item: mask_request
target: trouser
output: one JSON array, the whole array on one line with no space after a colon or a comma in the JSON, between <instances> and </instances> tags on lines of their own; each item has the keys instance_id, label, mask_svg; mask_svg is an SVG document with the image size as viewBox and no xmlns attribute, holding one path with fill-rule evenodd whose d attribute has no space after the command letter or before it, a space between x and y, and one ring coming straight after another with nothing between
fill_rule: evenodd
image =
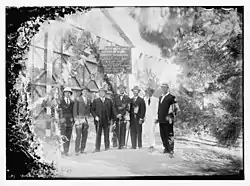
<instances>
[{"instance_id":1,"label":"trouser","mask_svg":"<svg viewBox=\"0 0 250 186\"><path fill-rule=\"evenodd\" d=\"M144 130L146 131L146 134L148 138L148 143L149 147L153 146L154 148L155 144L155 135L154 128L155 126L154 121L148 120L147 119L144 125L145 126Z\"/></svg>"},{"instance_id":2,"label":"trouser","mask_svg":"<svg viewBox=\"0 0 250 186\"><path fill-rule=\"evenodd\" d=\"M104 139L105 149L108 149L110 147L109 136L109 127L108 123L104 123L106 124L99 124L101 125L97 124L95 125L96 129L96 150L100 150L101 143L101 139L102 131L103 129L104 135Z\"/></svg>"},{"instance_id":3,"label":"trouser","mask_svg":"<svg viewBox=\"0 0 250 186\"><path fill-rule=\"evenodd\" d=\"M88 124L84 123L83 123L81 127L76 127L76 135L75 148L75 152L79 152L79 150L83 151L85 150L88 134L88 128L89 128ZM81 150L80 148L81 145Z\"/></svg>"},{"instance_id":4,"label":"trouser","mask_svg":"<svg viewBox=\"0 0 250 186\"><path fill-rule=\"evenodd\" d=\"M173 152L174 150L174 137L173 124L165 123L160 123L160 134L162 141L164 147L166 152Z\"/></svg>"},{"instance_id":5,"label":"trouser","mask_svg":"<svg viewBox=\"0 0 250 186\"><path fill-rule=\"evenodd\" d=\"M123 120L117 120L116 123L116 133L118 137L119 147L123 147L125 146L125 142L126 126L126 122Z\"/></svg>"},{"instance_id":6,"label":"trouser","mask_svg":"<svg viewBox=\"0 0 250 186\"><path fill-rule=\"evenodd\" d=\"M138 147L141 148L142 146L142 126L143 125L139 124L139 120L137 118L133 117L131 117L130 132L131 138L132 148L136 149L137 147L137 141L138 143Z\"/></svg>"},{"instance_id":7,"label":"trouser","mask_svg":"<svg viewBox=\"0 0 250 186\"><path fill-rule=\"evenodd\" d=\"M66 118L66 120L63 124L62 122L60 129L61 129L61 135L66 136L67 138L66 142L65 140L63 146L64 150L64 153L68 153L69 151L70 141L72 133L72 121L70 121L70 118Z\"/></svg>"}]
</instances>

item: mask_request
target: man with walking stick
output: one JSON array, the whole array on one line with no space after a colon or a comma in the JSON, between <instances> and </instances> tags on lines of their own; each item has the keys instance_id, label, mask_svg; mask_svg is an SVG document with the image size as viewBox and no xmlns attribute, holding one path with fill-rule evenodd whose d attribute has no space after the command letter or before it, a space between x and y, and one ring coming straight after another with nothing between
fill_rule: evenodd
<instances>
[{"instance_id":1,"label":"man with walking stick","mask_svg":"<svg viewBox=\"0 0 250 186\"><path fill-rule=\"evenodd\" d=\"M115 98L114 101L115 108L117 112L116 129L116 131L115 131L118 138L118 145L118 149L123 149L125 146L125 142L126 126L127 122L125 120L125 115L128 113L129 109L130 98L126 95L125 94L125 86L121 85L118 87L119 93ZM117 140L117 139L113 139L113 140Z\"/></svg>"},{"instance_id":2,"label":"man with walking stick","mask_svg":"<svg viewBox=\"0 0 250 186\"><path fill-rule=\"evenodd\" d=\"M105 150L107 150L110 148L109 135L109 129L110 121L112 118L112 116L116 116L116 113L114 107L112 106L112 102L110 99L106 98L106 89L102 88L100 89L99 90L99 98L95 99L94 100L92 104L91 111L92 115L94 118L94 120L96 128L96 141L95 148L94 152L100 152L101 141L102 129L104 132L104 136Z\"/></svg>"}]
</instances>

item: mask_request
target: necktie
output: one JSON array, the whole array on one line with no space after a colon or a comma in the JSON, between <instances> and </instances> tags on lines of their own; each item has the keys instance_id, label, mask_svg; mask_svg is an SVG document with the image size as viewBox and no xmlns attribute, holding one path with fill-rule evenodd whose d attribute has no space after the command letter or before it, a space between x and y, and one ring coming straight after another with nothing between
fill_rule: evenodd
<instances>
[{"instance_id":1,"label":"necktie","mask_svg":"<svg viewBox=\"0 0 250 186\"><path fill-rule=\"evenodd\" d=\"M151 101L149 97L148 101L148 105L150 105Z\"/></svg>"},{"instance_id":2,"label":"necktie","mask_svg":"<svg viewBox=\"0 0 250 186\"><path fill-rule=\"evenodd\" d=\"M70 101L68 97L67 100L67 104L70 104Z\"/></svg>"},{"instance_id":3,"label":"necktie","mask_svg":"<svg viewBox=\"0 0 250 186\"><path fill-rule=\"evenodd\" d=\"M134 103L136 100L136 96L134 99Z\"/></svg>"}]
</instances>

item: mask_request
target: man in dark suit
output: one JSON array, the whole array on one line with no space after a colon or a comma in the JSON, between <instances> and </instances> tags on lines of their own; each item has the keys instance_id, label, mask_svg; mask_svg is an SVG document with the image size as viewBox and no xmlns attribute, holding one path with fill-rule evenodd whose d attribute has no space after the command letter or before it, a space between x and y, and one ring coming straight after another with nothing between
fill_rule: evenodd
<instances>
[{"instance_id":1,"label":"man in dark suit","mask_svg":"<svg viewBox=\"0 0 250 186\"><path fill-rule=\"evenodd\" d=\"M115 129L115 133L118 138L119 145L118 148L121 149L125 147L125 142L126 126L127 122L125 120L125 115L128 114L129 110L130 98L126 95L125 94L125 88L122 84L118 87L119 91L119 95L116 96L114 100L115 109L116 109L118 115L117 116L116 124ZM116 144L117 142L117 138L116 138L114 139L113 139Z\"/></svg>"},{"instance_id":2,"label":"man in dark suit","mask_svg":"<svg viewBox=\"0 0 250 186\"><path fill-rule=\"evenodd\" d=\"M104 136L105 150L108 150L110 146L109 137L109 129L110 121L114 115L115 117L116 115L116 113L111 100L107 98L106 97L106 90L103 88L102 87L99 91L99 98L95 99L92 104L91 111L92 115L94 118L94 120L96 128L96 140L95 151L93 152L99 152L100 150L101 143L101 139L102 129L104 132Z\"/></svg>"},{"instance_id":3,"label":"man in dark suit","mask_svg":"<svg viewBox=\"0 0 250 186\"><path fill-rule=\"evenodd\" d=\"M137 86L136 86L132 89L134 96L135 97L131 98L130 105L130 131L131 137L132 149L136 149L137 147L137 141L139 149L142 148L142 123L143 125L146 109L146 107L144 99L139 96L138 95L140 91L139 87Z\"/></svg>"},{"instance_id":4,"label":"man in dark suit","mask_svg":"<svg viewBox=\"0 0 250 186\"><path fill-rule=\"evenodd\" d=\"M74 101L69 97L73 94L70 88L66 87L63 92L63 97L60 102L59 106L61 119L61 123L60 127L61 133L64 137L63 139L64 143L63 145L64 149L63 155L68 156L70 141L72 133L72 129L74 124L74 120L73 111Z\"/></svg>"},{"instance_id":5,"label":"man in dark suit","mask_svg":"<svg viewBox=\"0 0 250 186\"><path fill-rule=\"evenodd\" d=\"M163 83L161 86L162 92L163 90L163 95L159 97L158 112L158 118L155 122L159 122L160 128L160 134L164 148L165 148L163 153L169 153L171 158L173 157L174 149L174 129L173 131L174 118L176 114L179 109L175 96L169 93L169 87L167 83Z\"/></svg>"},{"instance_id":6,"label":"man in dark suit","mask_svg":"<svg viewBox=\"0 0 250 186\"><path fill-rule=\"evenodd\" d=\"M76 132L75 151L76 155L79 155L79 150L80 152L81 153L85 153L84 152L86 145L88 134L88 129L89 127L87 118L90 114L90 107L91 101L89 97L88 96L88 88L85 87L81 90L81 94L76 99L74 105L74 117L76 121L75 124L76 128ZM80 148L81 145L81 150Z\"/></svg>"}]
</instances>

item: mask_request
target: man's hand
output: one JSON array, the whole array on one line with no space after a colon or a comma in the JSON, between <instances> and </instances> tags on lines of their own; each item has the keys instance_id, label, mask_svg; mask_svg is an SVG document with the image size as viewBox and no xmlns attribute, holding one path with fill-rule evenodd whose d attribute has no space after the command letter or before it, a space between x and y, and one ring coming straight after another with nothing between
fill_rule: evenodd
<instances>
[{"instance_id":1,"label":"man's hand","mask_svg":"<svg viewBox=\"0 0 250 186\"><path fill-rule=\"evenodd\" d=\"M159 122L158 119L155 119L154 123L157 124Z\"/></svg>"},{"instance_id":2,"label":"man's hand","mask_svg":"<svg viewBox=\"0 0 250 186\"><path fill-rule=\"evenodd\" d=\"M97 115L95 118L96 121L99 121L99 117Z\"/></svg>"},{"instance_id":3,"label":"man's hand","mask_svg":"<svg viewBox=\"0 0 250 186\"><path fill-rule=\"evenodd\" d=\"M142 124L143 123L143 119L140 119L139 122L139 124Z\"/></svg>"},{"instance_id":4,"label":"man's hand","mask_svg":"<svg viewBox=\"0 0 250 186\"><path fill-rule=\"evenodd\" d=\"M126 122L126 130L129 130L130 122Z\"/></svg>"},{"instance_id":5,"label":"man's hand","mask_svg":"<svg viewBox=\"0 0 250 186\"><path fill-rule=\"evenodd\" d=\"M122 117L121 113L120 115L119 113L117 116L118 119L121 119Z\"/></svg>"}]
</instances>

